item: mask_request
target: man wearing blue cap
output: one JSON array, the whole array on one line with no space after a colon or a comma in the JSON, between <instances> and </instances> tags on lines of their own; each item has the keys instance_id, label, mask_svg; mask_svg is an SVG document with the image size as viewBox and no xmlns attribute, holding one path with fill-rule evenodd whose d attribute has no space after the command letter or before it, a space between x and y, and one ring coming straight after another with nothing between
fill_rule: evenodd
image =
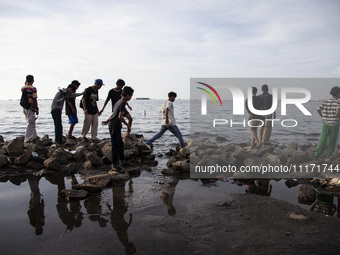
<instances>
[{"instance_id":1,"label":"man wearing blue cap","mask_svg":"<svg viewBox=\"0 0 340 255\"><path fill-rule=\"evenodd\" d=\"M98 90L104 85L102 80L100 79L96 79L93 86L86 88L84 92L80 107L83 108L85 117L84 116L84 120L83 127L81 137L82 139L86 139L86 136L89 131L91 126L91 137L93 141L97 141L98 140L97 136L98 126L98 116L100 116L99 110L98 109L97 102L99 99L98 94Z\"/></svg>"}]
</instances>

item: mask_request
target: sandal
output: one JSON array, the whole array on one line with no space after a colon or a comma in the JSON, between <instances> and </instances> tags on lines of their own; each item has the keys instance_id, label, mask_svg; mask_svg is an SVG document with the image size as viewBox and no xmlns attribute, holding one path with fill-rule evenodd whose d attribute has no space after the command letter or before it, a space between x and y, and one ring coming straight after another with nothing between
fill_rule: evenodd
<instances>
[{"instance_id":1,"label":"sandal","mask_svg":"<svg viewBox=\"0 0 340 255\"><path fill-rule=\"evenodd\" d=\"M120 166L115 167L113 166L111 170L122 174L123 173L125 173L125 170Z\"/></svg>"}]
</instances>

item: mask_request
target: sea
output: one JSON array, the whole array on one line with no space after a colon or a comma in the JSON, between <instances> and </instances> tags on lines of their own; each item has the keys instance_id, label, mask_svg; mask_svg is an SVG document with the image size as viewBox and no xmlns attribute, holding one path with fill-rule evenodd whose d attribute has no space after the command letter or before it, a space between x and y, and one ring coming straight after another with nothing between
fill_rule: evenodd
<instances>
[{"instance_id":1,"label":"sea","mask_svg":"<svg viewBox=\"0 0 340 255\"><path fill-rule=\"evenodd\" d=\"M208 202L223 202L228 194L247 194L247 187L236 181L229 179L208 183L186 177L172 176L163 176L161 172L169 158L164 154L174 148L179 141L168 132L153 144L159 165L148 171L142 171L140 176L132 178L124 184L111 186L100 193L93 193L87 199L79 201L66 201L57 194L62 188L71 188L72 181L82 182L84 177L78 174L71 176L61 176L37 177L27 176L0 178L0 254L144 254L150 253L150 239L157 243L159 232L154 233L147 223L154 217L176 217L193 209L197 205ZM195 126L200 124L202 116L190 116L190 100L177 99L174 104L177 124L183 135L184 140L190 140L191 128L196 137L204 137L215 139L222 136L229 142L238 143L251 143L250 128L225 126L217 130L209 128L196 132ZM309 102L306 106L313 116L302 116L299 110L289 109L289 119L296 118L300 124L295 128L286 128L279 124L273 128L271 141L275 144L288 145L293 142L316 145L322 128L322 121L315 111L321 102ZM131 114L133 118L132 133L143 134L146 140L150 138L160 129L161 123L160 108L165 99L161 100L131 100L129 103L132 108ZM18 100L0 101L0 133L6 141L24 135L26 126L25 118ZM295 186L287 185L285 180L270 180L267 185L273 187L265 195L299 206L307 210L312 209L312 204L301 204L297 199L300 185ZM54 140L54 126L50 112L51 100L39 100L40 113L36 123L37 132L40 137L47 135ZM74 136L80 137L83 119L83 113L78 111L79 122L75 127ZM108 127L99 125L98 135L99 139L109 139ZM109 103L99 121L106 120L112 111ZM64 134L66 134L69 126L67 117L64 113L62 118ZM171 252L171 247L164 243L164 251ZM338 206L339 198L332 197L334 204ZM224 114L230 119L232 109ZM98 101L100 110L105 101ZM175 248L176 244L169 240ZM335 212L334 217L340 216ZM278 114L278 119L283 118Z\"/></svg>"}]
</instances>

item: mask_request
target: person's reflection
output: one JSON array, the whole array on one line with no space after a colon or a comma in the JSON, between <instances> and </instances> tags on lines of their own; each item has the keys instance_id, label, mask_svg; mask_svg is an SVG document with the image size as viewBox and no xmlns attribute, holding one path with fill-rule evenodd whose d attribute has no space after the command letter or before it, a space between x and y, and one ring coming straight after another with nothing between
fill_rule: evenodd
<instances>
[{"instance_id":1,"label":"person's reflection","mask_svg":"<svg viewBox=\"0 0 340 255\"><path fill-rule=\"evenodd\" d=\"M260 179L256 180L250 179L246 181L246 192L264 196L270 196L272 189L272 185L269 185L270 181L270 179Z\"/></svg>"},{"instance_id":2,"label":"person's reflection","mask_svg":"<svg viewBox=\"0 0 340 255\"><path fill-rule=\"evenodd\" d=\"M93 193L84 201L84 205L87 211L88 216L89 214L89 219L94 222L98 222L100 227L106 227L108 220L102 217L101 195L101 194L102 193Z\"/></svg>"},{"instance_id":3,"label":"person's reflection","mask_svg":"<svg viewBox=\"0 0 340 255\"><path fill-rule=\"evenodd\" d=\"M43 233L43 226L45 225L44 206L44 201L40 192L39 185L40 177L34 176L29 176L28 179L29 186L31 191L29 204L29 208L27 212L30 222L30 223L35 229L35 234L38 235L42 235Z\"/></svg>"},{"instance_id":4,"label":"person's reflection","mask_svg":"<svg viewBox=\"0 0 340 255\"><path fill-rule=\"evenodd\" d=\"M61 190L65 189L65 181L64 176L59 174L54 174L56 175L49 175L45 177L51 184L57 185L58 189L58 202L56 206L57 212L60 219L66 227L67 230L71 231L75 228L76 228L80 227L83 219L83 214L81 211L81 206L79 201L75 200L68 201L68 200L60 196L59 193ZM76 179L73 174L72 178L72 182L76 181ZM68 204L70 204L70 209L68 208Z\"/></svg>"},{"instance_id":5,"label":"person's reflection","mask_svg":"<svg viewBox=\"0 0 340 255\"><path fill-rule=\"evenodd\" d=\"M176 214L176 210L173 204L173 200L177 184L178 184L179 180L178 178L174 177L172 179L165 184L161 186L162 188L162 192L160 196L161 199L163 203L167 206L168 210L168 214L171 216L173 216Z\"/></svg>"},{"instance_id":6,"label":"person's reflection","mask_svg":"<svg viewBox=\"0 0 340 255\"><path fill-rule=\"evenodd\" d=\"M133 243L129 241L128 235L127 231L133 220L132 213L129 214L129 222L126 222L124 216L128 209L128 205L125 199L125 182L123 183L115 183L112 188L113 200L113 207L107 204L109 211L110 209L111 214L110 218L112 227L116 232L119 239L125 248L126 254L130 255L136 253L136 249Z\"/></svg>"},{"instance_id":7,"label":"person's reflection","mask_svg":"<svg viewBox=\"0 0 340 255\"><path fill-rule=\"evenodd\" d=\"M333 195L317 193L317 200L312 206L310 210L310 211L314 211L322 213L329 216L333 216L336 210L337 209L335 204L333 203L334 199Z\"/></svg>"}]
</instances>

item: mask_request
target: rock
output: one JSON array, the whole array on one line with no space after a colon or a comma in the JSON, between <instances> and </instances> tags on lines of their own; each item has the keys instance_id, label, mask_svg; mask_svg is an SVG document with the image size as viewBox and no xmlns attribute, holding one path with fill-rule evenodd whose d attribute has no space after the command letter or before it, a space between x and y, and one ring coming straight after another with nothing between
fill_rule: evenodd
<instances>
[{"instance_id":1,"label":"rock","mask_svg":"<svg viewBox=\"0 0 340 255\"><path fill-rule=\"evenodd\" d=\"M244 161L244 165L247 166L260 166L263 162L264 161L260 158L256 156L253 156L248 158Z\"/></svg>"},{"instance_id":2,"label":"rock","mask_svg":"<svg viewBox=\"0 0 340 255\"><path fill-rule=\"evenodd\" d=\"M8 162L8 157L4 155L0 155L0 168L7 164Z\"/></svg>"},{"instance_id":3,"label":"rock","mask_svg":"<svg viewBox=\"0 0 340 255\"><path fill-rule=\"evenodd\" d=\"M67 138L66 141L65 146L74 146L78 143L77 142L76 140Z\"/></svg>"},{"instance_id":4,"label":"rock","mask_svg":"<svg viewBox=\"0 0 340 255\"><path fill-rule=\"evenodd\" d=\"M329 185L331 185L335 186L340 187L340 178L333 178L329 181Z\"/></svg>"},{"instance_id":5,"label":"rock","mask_svg":"<svg viewBox=\"0 0 340 255\"><path fill-rule=\"evenodd\" d=\"M173 162L172 167L175 171L176 170L184 172L190 172L190 164L185 161L178 161L174 163Z\"/></svg>"},{"instance_id":6,"label":"rock","mask_svg":"<svg viewBox=\"0 0 340 255\"><path fill-rule=\"evenodd\" d=\"M52 156L59 160L60 164L66 164L71 163L71 161L73 157L73 156L70 152L66 151L63 149L57 149L53 154Z\"/></svg>"},{"instance_id":7,"label":"rock","mask_svg":"<svg viewBox=\"0 0 340 255\"><path fill-rule=\"evenodd\" d=\"M265 152L265 153L262 157L262 159L264 159L266 163L271 165L272 166L279 166L281 163L279 157L276 155L271 154L267 152Z\"/></svg>"},{"instance_id":8,"label":"rock","mask_svg":"<svg viewBox=\"0 0 340 255\"><path fill-rule=\"evenodd\" d=\"M311 203L315 201L316 197L316 192L314 188L307 184L303 184L300 188L298 198L299 202L304 202Z\"/></svg>"},{"instance_id":9,"label":"rock","mask_svg":"<svg viewBox=\"0 0 340 255\"><path fill-rule=\"evenodd\" d=\"M278 156L279 159L282 164L286 164L286 163L288 159L288 153L285 151L281 150L277 150L275 153L277 157Z\"/></svg>"},{"instance_id":10,"label":"rock","mask_svg":"<svg viewBox=\"0 0 340 255\"><path fill-rule=\"evenodd\" d=\"M235 150L232 155L235 157L238 163L243 163L247 158L251 157L251 154L245 150L239 148Z\"/></svg>"},{"instance_id":11,"label":"rock","mask_svg":"<svg viewBox=\"0 0 340 255\"><path fill-rule=\"evenodd\" d=\"M134 167L130 168L127 168L126 170L129 174L136 175L140 174L141 170L140 167Z\"/></svg>"},{"instance_id":12,"label":"rock","mask_svg":"<svg viewBox=\"0 0 340 255\"><path fill-rule=\"evenodd\" d=\"M30 161L32 157L32 153L29 151L24 152L21 156L20 156L16 158L15 157L14 164L17 165L26 165Z\"/></svg>"},{"instance_id":13,"label":"rock","mask_svg":"<svg viewBox=\"0 0 340 255\"><path fill-rule=\"evenodd\" d=\"M124 150L124 156L126 160L130 159L135 155L135 151L133 150Z\"/></svg>"},{"instance_id":14,"label":"rock","mask_svg":"<svg viewBox=\"0 0 340 255\"><path fill-rule=\"evenodd\" d=\"M47 169L54 170L59 170L61 166L60 163L60 162L57 158L53 157L50 157L44 161L44 165Z\"/></svg>"},{"instance_id":15,"label":"rock","mask_svg":"<svg viewBox=\"0 0 340 255\"><path fill-rule=\"evenodd\" d=\"M50 139L48 135L44 135L41 140L42 144L42 146L51 146L53 144L52 139Z\"/></svg>"},{"instance_id":16,"label":"rock","mask_svg":"<svg viewBox=\"0 0 340 255\"><path fill-rule=\"evenodd\" d=\"M185 147L181 149L180 149L179 153L180 157L184 158L188 158L190 154L190 149L189 147Z\"/></svg>"},{"instance_id":17,"label":"rock","mask_svg":"<svg viewBox=\"0 0 340 255\"><path fill-rule=\"evenodd\" d=\"M36 144L32 143L28 143L26 146L26 151L31 152L29 153L35 152L39 155L46 155L46 149L42 146L40 146Z\"/></svg>"},{"instance_id":18,"label":"rock","mask_svg":"<svg viewBox=\"0 0 340 255\"><path fill-rule=\"evenodd\" d=\"M294 187L298 185L298 182L296 180L290 179L288 180L286 180L285 183L288 188Z\"/></svg>"},{"instance_id":19,"label":"rock","mask_svg":"<svg viewBox=\"0 0 340 255\"><path fill-rule=\"evenodd\" d=\"M291 164L296 165L303 163L308 162L310 158L305 152L299 151L294 151L294 153L292 153L291 159L290 157L287 161L287 164Z\"/></svg>"},{"instance_id":20,"label":"rock","mask_svg":"<svg viewBox=\"0 0 340 255\"><path fill-rule=\"evenodd\" d=\"M5 155L7 153L4 147L1 147L0 150L0 155Z\"/></svg>"},{"instance_id":21,"label":"rock","mask_svg":"<svg viewBox=\"0 0 340 255\"><path fill-rule=\"evenodd\" d=\"M80 146L76 148L75 151L76 151L73 157L77 159L80 159L85 157L86 147L84 146Z\"/></svg>"},{"instance_id":22,"label":"rock","mask_svg":"<svg viewBox=\"0 0 340 255\"><path fill-rule=\"evenodd\" d=\"M227 141L228 140L224 137L218 136L216 137L216 141L221 142Z\"/></svg>"},{"instance_id":23,"label":"rock","mask_svg":"<svg viewBox=\"0 0 340 255\"><path fill-rule=\"evenodd\" d=\"M126 171L123 173L122 174L115 171L110 170L108 173L111 177L113 181L122 182L126 181L130 179L129 173Z\"/></svg>"},{"instance_id":24,"label":"rock","mask_svg":"<svg viewBox=\"0 0 340 255\"><path fill-rule=\"evenodd\" d=\"M83 168L86 169L92 169L93 167L91 161L85 161L83 164Z\"/></svg>"},{"instance_id":25,"label":"rock","mask_svg":"<svg viewBox=\"0 0 340 255\"><path fill-rule=\"evenodd\" d=\"M89 177L84 180L84 184L91 184L96 186L105 187L113 180L111 176L108 174L102 174L100 175L96 175Z\"/></svg>"},{"instance_id":26,"label":"rock","mask_svg":"<svg viewBox=\"0 0 340 255\"><path fill-rule=\"evenodd\" d=\"M171 167L173 163L174 163L178 160L174 157L176 156L171 156L169 160L166 164L167 167Z\"/></svg>"},{"instance_id":27,"label":"rock","mask_svg":"<svg viewBox=\"0 0 340 255\"><path fill-rule=\"evenodd\" d=\"M106 144L105 145L102 149L101 151L105 158L107 158L111 163L112 161L112 153L111 144L110 142Z\"/></svg>"},{"instance_id":28,"label":"rock","mask_svg":"<svg viewBox=\"0 0 340 255\"><path fill-rule=\"evenodd\" d=\"M87 150L92 151L96 151L98 147L98 145L96 143L92 142L92 144L91 142L87 148Z\"/></svg>"},{"instance_id":29,"label":"rock","mask_svg":"<svg viewBox=\"0 0 340 255\"><path fill-rule=\"evenodd\" d=\"M267 152L271 154L273 154L275 149L273 146L269 145L267 145L263 144L259 149L258 148L254 154L257 156L261 156L265 153Z\"/></svg>"},{"instance_id":30,"label":"rock","mask_svg":"<svg viewBox=\"0 0 340 255\"><path fill-rule=\"evenodd\" d=\"M68 189L64 189L59 192L60 195L68 200L81 200L87 198L89 192L85 190L78 190Z\"/></svg>"},{"instance_id":31,"label":"rock","mask_svg":"<svg viewBox=\"0 0 340 255\"><path fill-rule=\"evenodd\" d=\"M143 155L144 154L148 154L152 152L152 151L146 144L142 143L138 143L139 153L139 154Z\"/></svg>"},{"instance_id":32,"label":"rock","mask_svg":"<svg viewBox=\"0 0 340 255\"><path fill-rule=\"evenodd\" d=\"M103 164L103 158L99 157L96 153L97 152L94 151L90 152L86 153L86 154L85 158L92 163L93 166L98 166Z\"/></svg>"},{"instance_id":33,"label":"rock","mask_svg":"<svg viewBox=\"0 0 340 255\"><path fill-rule=\"evenodd\" d=\"M149 154L147 155L142 155L141 157L142 159L152 161L150 160L155 160L155 155L153 154Z\"/></svg>"},{"instance_id":34,"label":"rock","mask_svg":"<svg viewBox=\"0 0 340 255\"><path fill-rule=\"evenodd\" d=\"M0 135L0 144L4 143L5 142L2 135Z\"/></svg>"},{"instance_id":35,"label":"rock","mask_svg":"<svg viewBox=\"0 0 340 255\"><path fill-rule=\"evenodd\" d=\"M44 165L41 164L36 161L33 160L31 161L25 166L29 169L36 170L40 170L44 168Z\"/></svg>"},{"instance_id":36,"label":"rock","mask_svg":"<svg viewBox=\"0 0 340 255\"><path fill-rule=\"evenodd\" d=\"M94 192L95 193L100 192L102 191L102 187L91 184L74 184L76 185L72 185L72 189L79 190L85 190L90 192Z\"/></svg>"},{"instance_id":37,"label":"rock","mask_svg":"<svg viewBox=\"0 0 340 255\"><path fill-rule=\"evenodd\" d=\"M24 153L24 141L23 137L17 137L11 141L5 146L6 152L7 152L9 156L14 157L18 157Z\"/></svg>"},{"instance_id":38,"label":"rock","mask_svg":"<svg viewBox=\"0 0 340 255\"><path fill-rule=\"evenodd\" d=\"M63 168L63 171L68 173L69 174L75 173L77 170L81 168L82 164L80 163L70 162L72 163L70 163Z\"/></svg>"},{"instance_id":39,"label":"rock","mask_svg":"<svg viewBox=\"0 0 340 255\"><path fill-rule=\"evenodd\" d=\"M289 150L298 150L298 144L295 142L291 143L289 146Z\"/></svg>"},{"instance_id":40,"label":"rock","mask_svg":"<svg viewBox=\"0 0 340 255\"><path fill-rule=\"evenodd\" d=\"M182 173L181 171L177 171L171 168L167 168L163 169L161 173L165 176L170 176L177 175Z\"/></svg>"}]
</instances>

